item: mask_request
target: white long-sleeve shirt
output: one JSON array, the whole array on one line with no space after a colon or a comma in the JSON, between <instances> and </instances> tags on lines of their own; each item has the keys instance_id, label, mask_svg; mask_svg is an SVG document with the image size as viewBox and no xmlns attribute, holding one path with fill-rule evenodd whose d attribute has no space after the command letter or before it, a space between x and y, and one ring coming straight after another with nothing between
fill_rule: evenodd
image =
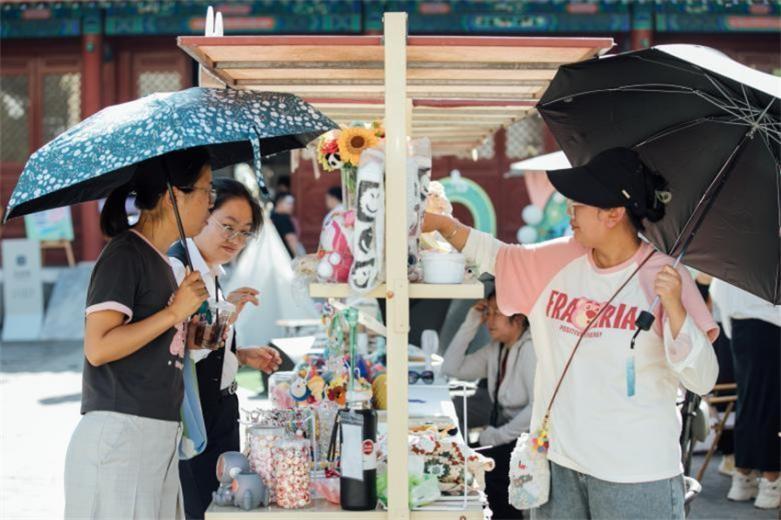
<instances>
[{"instance_id":1,"label":"white long-sleeve shirt","mask_svg":"<svg viewBox=\"0 0 781 520\"><path fill-rule=\"evenodd\" d=\"M186 240L190 257L193 264L193 268L200 272L211 299L215 299L218 289L215 283L216 278L226 273L220 266L213 270L208 266L194 241L189 238ZM220 388L225 389L232 385L238 371L239 365L238 359L231 349L234 335L230 334L226 342ZM183 263L176 258L168 257L178 284L184 279L186 271ZM196 363L206 358L212 351L205 349L189 350L189 355ZM219 295L220 299L224 299L225 295L220 291Z\"/></svg>"},{"instance_id":2,"label":"white long-sleeve shirt","mask_svg":"<svg viewBox=\"0 0 781 520\"><path fill-rule=\"evenodd\" d=\"M529 331L525 331L515 343L508 347L505 374L498 390L498 397L495 393L499 369L499 353L501 346L496 340L470 354L465 353L481 325L480 313L471 308L465 320L453 338L445 353L441 369L444 374L464 380L488 379L488 389L492 402L497 400L502 414L501 426L489 429L490 435L480 439L494 445L506 444L514 441L524 432L528 431L531 420L536 359Z\"/></svg>"},{"instance_id":3,"label":"white long-sleeve shirt","mask_svg":"<svg viewBox=\"0 0 781 520\"><path fill-rule=\"evenodd\" d=\"M563 382L551 412L549 428L550 444L548 457L559 465L612 482L635 483L671 478L682 472L679 440L681 419L675 403L679 384L699 394L707 393L714 385L718 374L717 360L711 344L719 332L687 271L681 267L682 301L688 315L675 339L661 305L656 308L656 321L652 330L639 334L634 351L636 378L635 395L629 398L627 390L627 360L631 357L630 340L636 329L634 323L637 316L654 298L653 282L659 270L675 260L656 252L606 309L584 339ZM531 246L512 246L501 243L485 233L471 231L463 252L468 259L478 264L481 271L496 274L497 305L505 316L520 313L528 315L537 361L531 430L539 428L564 366L585 326L652 250L651 245L643 244L631 259L613 268L603 269L595 265L591 251L582 247L570 237Z\"/></svg>"},{"instance_id":4,"label":"white long-sleeve shirt","mask_svg":"<svg viewBox=\"0 0 781 520\"><path fill-rule=\"evenodd\" d=\"M750 293L718 279L714 279L710 287L710 293L715 306L719 309L724 332L728 337L732 337L732 319L760 319L781 328L781 306L773 305Z\"/></svg>"}]
</instances>

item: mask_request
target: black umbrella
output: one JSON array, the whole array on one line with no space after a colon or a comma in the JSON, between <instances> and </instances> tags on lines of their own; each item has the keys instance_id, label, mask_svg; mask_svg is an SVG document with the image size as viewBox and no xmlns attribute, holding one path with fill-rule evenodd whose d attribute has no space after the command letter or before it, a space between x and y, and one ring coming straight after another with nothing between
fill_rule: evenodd
<instances>
[{"instance_id":1,"label":"black umbrella","mask_svg":"<svg viewBox=\"0 0 781 520\"><path fill-rule=\"evenodd\" d=\"M561 66L537 107L572 164L579 167L602 150L619 146L635 149L646 164L667 179L672 196L662 221L646 224L645 237L664 253L683 259L687 265L731 283L775 304L781 303L781 152L781 79L741 65L714 49L692 45L667 45Z\"/></svg>"}]
</instances>

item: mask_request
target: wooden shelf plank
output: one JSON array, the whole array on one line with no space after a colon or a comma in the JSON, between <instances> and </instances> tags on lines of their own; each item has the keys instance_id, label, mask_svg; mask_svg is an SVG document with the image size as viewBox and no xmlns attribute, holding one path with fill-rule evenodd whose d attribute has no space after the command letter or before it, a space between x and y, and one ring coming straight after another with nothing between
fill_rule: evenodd
<instances>
[{"instance_id":1,"label":"wooden shelf plank","mask_svg":"<svg viewBox=\"0 0 781 520\"><path fill-rule=\"evenodd\" d=\"M484 297L484 288L480 282L469 282L462 284L435 284L413 283L409 284L409 292L410 298L421 299L478 299ZM316 283L310 285L310 296L318 298L344 298L353 295L347 284L330 284ZM386 298L387 287L383 284L367 294L368 297Z\"/></svg>"},{"instance_id":2,"label":"wooden shelf plank","mask_svg":"<svg viewBox=\"0 0 781 520\"><path fill-rule=\"evenodd\" d=\"M298 509L284 509L274 506L247 511L234 507L226 507L210 506L205 515L206 520L271 520L278 519L285 520L296 519L331 520L340 520L344 517L371 520L388 518L388 512L381 509L373 511L344 511L338 505L332 504L322 499L315 499L309 507ZM409 516L413 520L450 520L454 518L463 518L469 520L483 520L483 510L480 504L473 502L469 502L466 509L419 510L411 511Z\"/></svg>"}]
</instances>

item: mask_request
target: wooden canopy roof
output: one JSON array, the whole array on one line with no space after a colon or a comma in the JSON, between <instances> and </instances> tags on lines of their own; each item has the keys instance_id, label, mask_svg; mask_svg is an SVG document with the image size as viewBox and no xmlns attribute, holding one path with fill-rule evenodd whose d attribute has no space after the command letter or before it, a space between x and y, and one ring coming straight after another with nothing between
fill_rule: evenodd
<instances>
[{"instance_id":1,"label":"wooden canopy roof","mask_svg":"<svg viewBox=\"0 0 781 520\"><path fill-rule=\"evenodd\" d=\"M559 65L588 59L606 52L614 45L611 38L517 37L462 37L412 36L407 38L407 109L411 111L411 137L430 137L435 155L462 153L480 145L484 139L527 115L543 94ZM212 75L213 85L225 85L231 88L288 92L304 98L340 124L381 119L384 115L384 50L381 36L210 36L206 37L179 37L179 46Z\"/></svg>"}]
</instances>

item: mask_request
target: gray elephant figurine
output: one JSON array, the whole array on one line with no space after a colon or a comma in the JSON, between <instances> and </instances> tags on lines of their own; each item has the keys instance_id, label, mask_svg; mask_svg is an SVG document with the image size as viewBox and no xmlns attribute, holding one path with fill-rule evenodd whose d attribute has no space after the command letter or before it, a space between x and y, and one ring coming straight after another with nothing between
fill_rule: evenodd
<instances>
[{"instance_id":1,"label":"gray elephant figurine","mask_svg":"<svg viewBox=\"0 0 781 520\"><path fill-rule=\"evenodd\" d=\"M260 476L253 472L242 472L235 476L231 488L234 498L234 505L245 510L250 510L260 507L261 505L265 507L269 505L269 496L268 489L264 484Z\"/></svg>"},{"instance_id":2,"label":"gray elephant figurine","mask_svg":"<svg viewBox=\"0 0 781 520\"><path fill-rule=\"evenodd\" d=\"M237 474L250 471L250 465L246 456L239 452L232 451L225 452L219 456L216 467L216 474L218 481L222 484L230 484Z\"/></svg>"},{"instance_id":3,"label":"gray elephant figurine","mask_svg":"<svg viewBox=\"0 0 781 520\"><path fill-rule=\"evenodd\" d=\"M215 505L222 506L233 506L234 502L234 496L230 484L220 484L219 488L212 493L212 501Z\"/></svg>"},{"instance_id":4,"label":"gray elephant figurine","mask_svg":"<svg viewBox=\"0 0 781 520\"><path fill-rule=\"evenodd\" d=\"M248 510L254 509L262 506L269 506L269 493L260 476L250 470L250 465L246 456L239 452L224 452L218 459L216 467L216 476L221 485L212 495L213 504L220 506L233 506Z\"/></svg>"}]
</instances>

